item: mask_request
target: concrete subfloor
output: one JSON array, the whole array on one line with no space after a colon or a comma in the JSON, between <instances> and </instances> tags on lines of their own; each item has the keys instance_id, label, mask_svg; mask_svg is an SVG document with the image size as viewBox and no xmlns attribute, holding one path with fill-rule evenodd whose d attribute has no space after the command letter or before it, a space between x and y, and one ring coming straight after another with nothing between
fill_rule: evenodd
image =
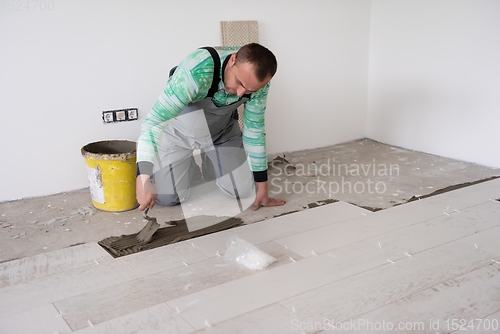
<instances>
[{"instance_id":1,"label":"concrete subfloor","mask_svg":"<svg viewBox=\"0 0 500 334\"><path fill-rule=\"evenodd\" d=\"M329 199L344 201L374 211L389 208L406 202L414 196L425 195L450 186L500 176L500 169L487 167L400 148L368 140L357 140L350 142L318 149L288 153L275 160L270 156L269 183L270 196L286 200L286 206L270 208L260 208L257 212L248 208L238 215L246 224L258 222L290 212L303 210ZM117 213L101 211L93 208L88 188L59 194L0 203L0 263L65 248L74 245L98 241L110 236L135 233L145 225L141 212L135 210ZM149 213L161 222L184 218L181 207L162 207L158 205Z\"/></svg>"}]
</instances>

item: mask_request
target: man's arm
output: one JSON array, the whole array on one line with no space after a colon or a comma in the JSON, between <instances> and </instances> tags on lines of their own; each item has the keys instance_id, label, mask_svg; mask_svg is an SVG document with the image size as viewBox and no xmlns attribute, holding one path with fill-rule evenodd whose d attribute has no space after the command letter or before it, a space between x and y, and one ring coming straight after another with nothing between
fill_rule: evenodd
<instances>
[{"instance_id":1,"label":"man's arm","mask_svg":"<svg viewBox=\"0 0 500 334\"><path fill-rule=\"evenodd\" d=\"M212 77L210 70L213 72L213 62L207 61L208 57L212 58L207 50L196 50L182 61L179 65L173 76L169 78L168 82L166 87L142 124L137 150L137 161L136 196L141 211L148 207L152 208L156 200L156 188L151 182L150 177L153 173L153 169L158 155L158 148L160 144L162 133L169 124L171 119L175 117L191 102L203 97L207 94Z\"/></svg>"},{"instance_id":2,"label":"man's arm","mask_svg":"<svg viewBox=\"0 0 500 334\"><path fill-rule=\"evenodd\" d=\"M261 205L266 207L284 205L285 201L272 198L268 196L267 158L265 130L265 114L267 99L270 83L257 92L252 93L250 100L245 103L244 118L243 143L247 154L257 187L256 199L253 206L253 210L257 210Z\"/></svg>"},{"instance_id":3,"label":"man's arm","mask_svg":"<svg viewBox=\"0 0 500 334\"><path fill-rule=\"evenodd\" d=\"M142 174L137 176L136 181L136 197L139 204L139 210L142 211L146 208L151 208L155 205L157 194L155 185L151 183L150 176L146 174Z\"/></svg>"}]
</instances>

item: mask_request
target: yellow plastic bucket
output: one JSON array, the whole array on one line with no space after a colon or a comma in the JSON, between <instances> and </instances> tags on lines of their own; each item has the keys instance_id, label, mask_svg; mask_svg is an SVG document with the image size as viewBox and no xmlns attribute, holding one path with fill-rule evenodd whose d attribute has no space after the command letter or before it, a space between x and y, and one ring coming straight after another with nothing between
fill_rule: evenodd
<instances>
[{"instance_id":1,"label":"yellow plastic bucket","mask_svg":"<svg viewBox=\"0 0 500 334\"><path fill-rule=\"evenodd\" d=\"M92 202L95 207L100 210L117 212L130 210L139 206L136 200L136 143L129 141L101 141L88 144L82 147L81 151L82 155L85 159L90 187Z\"/></svg>"}]
</instances>

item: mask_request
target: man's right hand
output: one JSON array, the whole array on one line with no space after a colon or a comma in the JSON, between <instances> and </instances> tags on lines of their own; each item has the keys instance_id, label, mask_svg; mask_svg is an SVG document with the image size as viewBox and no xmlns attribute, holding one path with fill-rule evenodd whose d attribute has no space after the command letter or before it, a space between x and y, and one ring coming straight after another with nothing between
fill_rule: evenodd
<instances>
[{"instance_id":1,"label":"man's right hand","mask_svg":"<svg viewBox=\"0 0 500 334\"><path fill-rule=\"evenodd\" d=\"M136 181L136 198L139 205L139 210L141 211L145 210L148 206L151 210L155 204L157 195L156 193L156 189L155 185L151 183L150 176L148 175L142 174L137 176Z\"/></svg>"}]
</instances>

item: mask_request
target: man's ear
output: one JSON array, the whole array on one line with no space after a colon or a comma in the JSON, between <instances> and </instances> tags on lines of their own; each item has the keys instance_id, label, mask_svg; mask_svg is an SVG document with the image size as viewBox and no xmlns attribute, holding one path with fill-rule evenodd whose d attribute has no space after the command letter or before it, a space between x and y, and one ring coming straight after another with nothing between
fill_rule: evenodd
<instances>
[{"instance_id":1,"label":"man's ear","mask_svg":"<svg viewBox=\"0 0 500 334\"><path fill-rule=\"evenodd\" d=\"M233 66L236 60L236 53L232 53L228 62L228 66L231 66L229 67Z\"/></svg>"}]
</instances>

